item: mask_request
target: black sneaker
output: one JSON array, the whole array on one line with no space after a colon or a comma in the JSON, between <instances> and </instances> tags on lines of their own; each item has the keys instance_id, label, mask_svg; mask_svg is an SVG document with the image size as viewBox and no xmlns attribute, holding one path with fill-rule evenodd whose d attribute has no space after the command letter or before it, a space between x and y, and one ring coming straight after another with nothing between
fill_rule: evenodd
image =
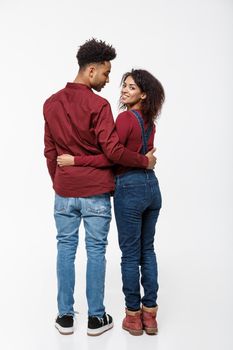
<instances>
[{"instance_id":1,"label":"black sneaker","mask_svg":"<svg viewBox=\"0 0 233 350\"><path fill-rule=\"evenodd\" d=\"M65 315L61 317L58 316L55 322L55 326L61 334L66 335L68 335L73 334L74 330L73 324L74 324L73 316L71 315Z\"/></svg>"},{"instance_id":2,"label":"black sneaker","mask_svg":"<svg viewBox=\"0 0 233 350\"><path fill-rule=\"evenodd\" d=\"M113 327L113 320L111 316L105 313L104 313L103 317L91 316L88 317L88 325L87 334L91 336L97 336L110 329Z\"/></svg>"}]
</instances>

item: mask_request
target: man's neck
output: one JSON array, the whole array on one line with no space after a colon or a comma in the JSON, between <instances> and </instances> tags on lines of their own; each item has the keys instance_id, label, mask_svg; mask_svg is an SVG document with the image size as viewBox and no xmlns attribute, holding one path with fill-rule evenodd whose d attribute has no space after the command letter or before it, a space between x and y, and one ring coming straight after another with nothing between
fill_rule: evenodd
<instances>
[{"instance_id":1,"label":"man's neck","mask_svg":"<svg viewBox=\"0 0 233 350\"><path fill-rule=\"evenodd\" d=\"M89 82L87 78L82 74L79 72L76 77L74 81L72 82L77 83L78 83L86 85L89 87L91 87Z\"/></svg>"}]
</instances>

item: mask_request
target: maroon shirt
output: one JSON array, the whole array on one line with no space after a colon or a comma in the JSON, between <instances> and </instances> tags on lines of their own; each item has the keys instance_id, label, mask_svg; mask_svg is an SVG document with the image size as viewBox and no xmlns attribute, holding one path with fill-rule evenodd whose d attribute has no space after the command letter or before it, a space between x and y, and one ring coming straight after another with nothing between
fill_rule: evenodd
<instances>
[{"instance_id":1,"label":"maroon shirt","mask_svg":"<svg viewBox=\"0 0 233 350\"><path fill-rule=\"evenodd\" d=\"M140 126L138 121L132 112L126 111L119 114L116 120L116 130L119 137L120 143L132 151L136 152L140 152L142 145L142 135ZM113 164L103 155L99 155L97 156L75 156L75 165L91 166L98 167L105 167ZM115 174L121 174L128 171L132 170L134 168L126 166L118 165L113 168ZM149 152L153 147L154 137L156 129L154 124L151 134L149 138L147 148ZM144 121L144 125L145 131L149 126L148 120L142 114L140 110L138 110Z\"/></svg>"},{"instance_id":2,"label":"maroon shirt","mask_svg":"<svg viewBox=\"0 0 233 350\"><path fill-rule=\"evenodd\" d=\"M114 163L121 164L125 166L147 168L148 164L148 159L143 155L128 150L119 142L119 138L116 131L110 105L108 101L93 92L90 88L83 84L71 83L67 83L66 87L53 95L45 102L44 106L45 130L45 147L44 154L47 159L47 164L49 172L53 182L53 188L59 195L67 197L85 197L113 191L114 189L114 182L113 173L110 167L96 168L92 166L78 166L58 167L56 160L57 156L63 154L82 155L100 155L104 153L107 158Z\"/></svg>"}]
</instances>

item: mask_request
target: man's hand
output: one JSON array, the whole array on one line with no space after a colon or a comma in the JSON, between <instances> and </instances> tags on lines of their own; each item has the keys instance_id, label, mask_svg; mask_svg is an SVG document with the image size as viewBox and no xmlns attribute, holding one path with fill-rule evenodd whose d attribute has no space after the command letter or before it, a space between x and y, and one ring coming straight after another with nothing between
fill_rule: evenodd
<instances>
[{"instance_id":1,"label":"man's hand","mask_svg":"<svg viewBox=\"0 0 233 350\"><path fill-rule=\"evenodd\" d=\"M57 157L57 164L61 167L66 166L70 166L74 165L74 156L67 154L63 154Z\"/></svg>"},{"instance_id":2,"label":"man's hand","mask_svg":"<svg viewBox=\"0 0 233 350\"><path fill-rule=\"evenodd\" d=\"M147 169L154 169L154 167L156 163L157 159L153 154L156 150L156 148L154 148L145 155L148 159L148 165Z\"/></svg>"}]
</instances>

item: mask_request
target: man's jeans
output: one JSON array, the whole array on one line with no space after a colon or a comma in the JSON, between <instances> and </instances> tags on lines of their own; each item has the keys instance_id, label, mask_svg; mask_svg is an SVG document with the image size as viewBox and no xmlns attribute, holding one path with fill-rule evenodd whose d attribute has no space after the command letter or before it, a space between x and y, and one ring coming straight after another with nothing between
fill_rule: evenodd
<instances>
[{"instance_id":1,"label":"man's jeans","mask_svg":"<svg viewBox=\"0 0 233 350\"><path fill-rule=\"evenodd\" d=\"M86 286L86 293L88 305L88 315L95 315L100 317L104 314L105 310L103 303L104 295L105 273L105 268L106 264L105 255L107 240L111 218L111 209L110 194L103 194L90 197L82 198L62 197L56 194L55 199L54 214L57 230L57 268L58 294L57 298L59 315L74 315L74 311L73 307L74 303L75 269L74 261L78 244L78 234L81 220L83 217L85 232L85 239L87 255Z\"/></svg>"},{"instance_id":2,"label":"man's jeans","mask_svg":"<svg viewBox=\"0 0 233 350\"><path fill-rule=\"evenodd\" d=\"M116 186L114 198L114 205L120 248L122 252L121 267L123 286L123 290L125 297L126 307L131 310L139 310L142 304L147 307L152 307L156 306L158 286L157 275L157 263L154 248L155 227L161 206L161 195L157 178L152 170L133 170L116 177ZM140 290L140 273L141 275L141 281L144 291L144 295L141 299Z\"/></svg>"}]
</instances>

